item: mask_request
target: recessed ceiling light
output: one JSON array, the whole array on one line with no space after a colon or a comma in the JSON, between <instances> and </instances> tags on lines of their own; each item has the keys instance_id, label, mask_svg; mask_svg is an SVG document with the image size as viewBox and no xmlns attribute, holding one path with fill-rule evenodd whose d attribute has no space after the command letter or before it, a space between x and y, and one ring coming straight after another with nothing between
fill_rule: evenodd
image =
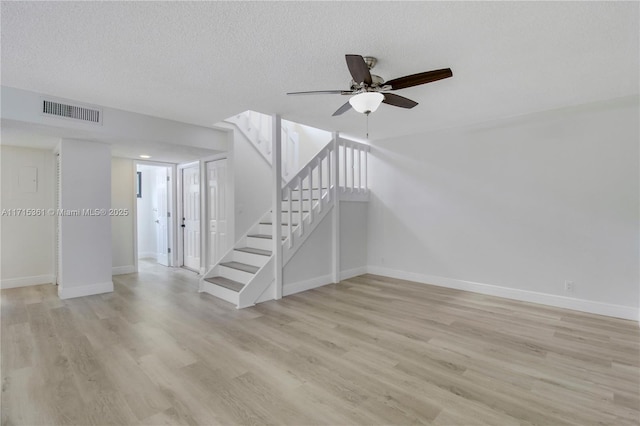
<instances>
[{"instance_id":1,"label":"recessed ceiling light","mask_svg":"<svg viewBox=\"0 0 640 426\"><path fill-rule=\"evenodd\" d=\"M151 156L149 155L139 155L140 158L147 159L151 158Z\"/></svg>"}]
</instances>

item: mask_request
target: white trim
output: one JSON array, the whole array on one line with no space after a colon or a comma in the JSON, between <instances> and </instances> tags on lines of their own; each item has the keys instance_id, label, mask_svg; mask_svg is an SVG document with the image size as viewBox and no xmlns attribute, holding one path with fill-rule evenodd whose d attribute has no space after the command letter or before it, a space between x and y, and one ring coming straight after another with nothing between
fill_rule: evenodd
<instances>
[{"instance_id":1,"label":"white trim","mask_svg":"<svg viewBox=\"0 0 640 426\"><path fill-rule=\"evenodd\" d=\"M105 293L113 292L113 281L108 281L110 282L99 283L88 285L83 285L71 287L66 289L61 285L59 285L58 290L58 296L62 299L66 299L86 296Z\"/></svg>"},{"instance_id":2,"label":"white trim","mask_svg":"<svg viewBox=\"0 0 640 426\"><path fill-rule=\"evenodd\" d=\"M617 305L544 293L536 292L462 280L423 274L402 271L376 266L367 266L368 273L387 277L412 281L419 283L467 291L510 299L575 310L590 313L637 321L639 320L640 313L636 307Z\"/></svg>"},{"instance_id":3,"label":"white trim","mask_svg":"<svg viewBox=\"0 0 640 426\"><path fill-rule=\"evenodd\" d=\"M363 266L361 267L355 268L347 270L344 270L340 272L340 281L345 280L361 275L365 274L369 271L367 266Z\"/></svg>"},{"instance_id":4,"label":"white trim","mask_svg":"<svg viewBox=\"0 0 640 426\"><path fill-rule=\"evenodd\" d=\"M332 274L327 274L329 275L325 275L311 279L290 284L283 284L283 296L286 296L320 287L329 284L333 284L333 278Z\"/></svg>"},{"instance_id":5,"label":"white trim","mask_svg":"<svg viewBox=\"0 0 640 426\"><path fill-rule=\"evenodd\" d=\"M128 274L137 272L136 269L135 265L127 265L125 266L120 266L112 267L112 275L117 275Z\"/></svg>"},{"instance_id":6,"label":"white trim","mask_svg":"<svg viewBox=\"0 0 640 426\"><path fill-rule=\"evenodd\" d=\"M15 278L5 279L0 280L0 288L5 289L23 287L36 285L47 284L54 284L55 275L40 275L38 276L32 276Z\"/></svg>"}]
</instances>

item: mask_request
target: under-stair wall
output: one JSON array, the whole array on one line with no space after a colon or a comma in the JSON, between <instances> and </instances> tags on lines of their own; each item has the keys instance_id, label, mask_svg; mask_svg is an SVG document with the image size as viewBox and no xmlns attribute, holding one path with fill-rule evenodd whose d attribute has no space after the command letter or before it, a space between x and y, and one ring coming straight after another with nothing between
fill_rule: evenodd
<instances>
[{"instance_id":1,"label":"under-stair wall","mask_svg":"<svg viewBox=\"0 0 640 426\"><path fill-rule=\"evenodd\" d=\"M284 268L283 281L283 295L285 296L329 284L333 282L331 257L326 255L332 251L332 243L333 215L327 215L306 242ZM356 201L340 201L340 223L341 227L340 238L340 279L346 279L366 273L367 257L367 223L369 203Z\"/></svg>"}]
</instances>

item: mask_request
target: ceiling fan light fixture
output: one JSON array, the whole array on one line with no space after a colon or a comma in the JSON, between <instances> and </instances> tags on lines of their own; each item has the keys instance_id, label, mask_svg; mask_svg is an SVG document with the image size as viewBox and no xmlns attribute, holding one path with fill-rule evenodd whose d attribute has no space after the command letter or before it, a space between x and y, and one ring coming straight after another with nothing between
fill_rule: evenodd
<instances>
[{"instance_id":1,"label":"ceiling fan light fixture","mask_svg":"<svg viewBox=\"0 0 640 426\"><path fill-rule=\"evenodd\" d=\"M384 95L380 93L376 92L364 92L354 96L349 99L349 102L354 109L358 112L366 114L373 112L375 112L384 99Z\"/></svg>"}]
</instances>

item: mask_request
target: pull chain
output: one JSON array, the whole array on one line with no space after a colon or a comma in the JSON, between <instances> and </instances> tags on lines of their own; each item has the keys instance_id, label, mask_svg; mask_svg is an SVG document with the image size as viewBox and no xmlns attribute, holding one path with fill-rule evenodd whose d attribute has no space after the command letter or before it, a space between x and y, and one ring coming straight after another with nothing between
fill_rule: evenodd
<instances>
[{"instance_id":1,"label":"pull chain","mask_svg":"<svg viewBox=\"0 0 640 426\"><path fill-rule=\"evenodd\" d=\"M369 113L366 113L366 138L369 139Z\"/></svg>"}]
</instances>

